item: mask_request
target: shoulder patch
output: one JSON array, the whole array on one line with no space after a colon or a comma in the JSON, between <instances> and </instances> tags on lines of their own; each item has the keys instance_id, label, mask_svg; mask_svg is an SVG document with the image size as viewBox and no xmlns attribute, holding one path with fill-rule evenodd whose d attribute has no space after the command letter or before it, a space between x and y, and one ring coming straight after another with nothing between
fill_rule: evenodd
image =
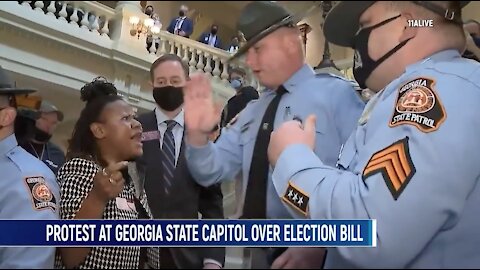
<instances>
[{"instance_id":1,"label":"shoulder patch","mask_svg":"<svg viewBox=\"0 0 480 270\"><path fill-rule=\"evenodd\" d=\"M381 173L387 186L396 201L415 173L416 169L412 161L410 156L408 142L410 138L407 137L396 142L372 155L363 172L363 181L365 182L367 178L377 173Z\"/></svg>"},{"instance_id":2,"label":"shoulder patch","mask_svg":"<svg viewBox=\"0 0 480 270\"><path fill-rule=\"evenodd\" d=\"M290 181L289 184L285 193L282 198L282 200L289 204L291 206L296 210L300 212L304 215L307 216L308 214L308 210L309 196L298 188L294 186Z\"/></svg>"},{"instance_id":3,"label":"shoulder patch","mask_svg":"<svg viewBox=\"0 0 480 270\"><path fill-rule=\"evenodd\" d=\"M395 127L404 124L409 124L415 126L421 131L426 133L436 131L446 118L446 113L442 103L437 94L433 88L435 81L431 79L421 77L408 82L399 88L393 115L389 123L389 127Z\"/></svg>"},{"instance_id":4,"label":"shoulder patch","mask_svg":"<svg viewBox=\"0 0 480 270\"><path fill-rule=\"evenodd\" d=\"M27 186L30 193L34 209L39 210L50 209L55 212L57 208L55 196L53 194L47 184L44 177L40 176L34 177L26 177L24 180Z\"/></svg>"}]
</instances>

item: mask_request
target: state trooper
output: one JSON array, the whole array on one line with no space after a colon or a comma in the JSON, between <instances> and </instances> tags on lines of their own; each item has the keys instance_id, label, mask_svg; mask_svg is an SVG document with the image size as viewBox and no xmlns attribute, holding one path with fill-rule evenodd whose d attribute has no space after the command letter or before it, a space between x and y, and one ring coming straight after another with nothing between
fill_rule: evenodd
<instances>
[{"instance_id":1,"label":"state trooper","mask_svg":"<svg viewBox=\"0 0 480 270\"><path fill-rule=\"evenodd\" d=\"M334 165L341 147L353 130L365 104L355 92L351 83L342 78L327 74L316 75L310 66L306 65L302 40L296 27L297 19L279 4L269 1L253 1L246 6L242 12L238 23L239 30L243 32L248 41L235 55L234 59L246 53L246 62L265 89L258 100L250 102L247 106L222 132L216 143L208 142L208 134L220 118L220 112L215 112L209 80L201 74L193 75L185 90L185 119L187 139L186 155L190 171L199 184L207 186L224 181L233 181L240 170L243 178L244 202L242 218L249 219L287 219L292 217L276 194L271 182L267 153L267 149L271 131L285 121L296 119L302 120L312 113L318 115L316 145L319 155L329 164ZM322 263L317 261L323 254L324 250L307 248L280 249L256 250L252 255L252 266L263 268L272 266L281 268L320 267Z\"/></svg>"},{"instance_id":2,"label":"state trooper","mask_svg":"<svg viewBox=\"0 0 480 270\"><path fill-rule=\"evenodd\" d=\"M480 268L478 249L480 245L480 217L478 213L480 202L480 139L480 120L478 106L480 99L480 64L460 57L465 45L465 37L462 29L461 10L469 2L431 2L423 1L401 2L366 1L362 2L340 2L327 14L323 32L330 42L344 47L353 46L355 53L354 75L360 85L378 93L367 105L355 131L348 140L335 167L328 164L313 152L315 134L314 117L309 117L303 125L293 121L286 123L273 133L269 148L269 159L274 168L273 181L279 196L285 201L292 212L313 219L377 219L377 248L352 248L340 247L328 249L325 268ZM433 19L434 28L408 28L409 19Z\"/></svg>"},{"instance_id":3,"label":"state trooper","mask_svg":"<svg viewBox=\"0 0 480 270\"><path fill-rule=\"evenodd\" d=\"M15 97L19 95L26 95L36 91L32 90L15 88L4 70L0 66L0 171L2 175L0 183L0 219L8 219L55 220L59 219L58 211L59 189L52 171L42 162L31 155L18 145L14 132L14 123L16 115L16 105ZM54 263L55 247L0 247L0 268L36 268L53 269Z\"/></svg>"}]
</instances>

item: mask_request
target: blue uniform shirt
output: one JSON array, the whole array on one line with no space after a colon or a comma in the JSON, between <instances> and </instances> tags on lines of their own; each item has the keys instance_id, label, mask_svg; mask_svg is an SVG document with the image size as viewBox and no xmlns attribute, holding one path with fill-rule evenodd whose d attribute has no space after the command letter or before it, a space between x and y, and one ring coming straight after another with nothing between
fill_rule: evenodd
<instances>
[{"instance_id":1,"label":"blue uniform shirt","mask_svg":"<svg viewBox=\"0 0 480 270\"><path fill-rule=\"evenodd\" d=\"M26 219L39 220L59 220L58 205L60 197L58 185L52 172L44 163L31 155L18 145L15 136L12 135L0 141L0 170L1 174L0 189L0 219L15 219L22 220ZM0 250L0 268L37 268L52 269L54 265L55 247L2 247Z\"/></svg>"},{"instance_id":2,"label":"blue uniform shirt","mask_svg":"<svg viewBox=\"0 0 480 270\"><path fill-rule=\"evenodd\" d=\"M377 248L335 248L327 251L326 268L480 268L480 257L478 251L480 244L480 186L478 182L480 175L480 110L480 64L470 60L462 59L457 51L449 50L437 53L420 62L407 67L406 72L387 86L369 102L355 132L351 135L340 156L337 168L331 166L316 155L304 145L291 145L283 152L276 165L273 175L275 188L291 210L314 219L377 219ZM297 204L300 197L309 204ZM297 195L294 201L289 195L290 191Z\"/></svg>"},{"instance_id":3,"label":"blue uniform shirt","mask_svg":"<svg viewBox=\"0 0 480 270\"><path fill-rule=\"evenodd\" d=\"M283 84L287 91L282 97L276 112L274 128L287 121L297 117L303 120L310 114L315 114L317 118L317 133L316 148L320 151L316 152L330 165L335 164L340 148L354 128L363 109L364 104L354 90L352 84L341 78L328 74L316 75L309 65L305 65ZM215 144L211 143L201 148L195 148L187 145L186 152L188 166L193 176L200 185L208 186L224 180L234 180L236 175L241 171L243 179L243 191L247 189L249 171L256 138L262 119L268 105L276 95L274 91L266 90L258 100L250 102L247 106L239 115L237 120L228 127L223 129L221 135ZM267 218L292 218L286 208L282 205L270 180L270 173L267 189Z\"/></svg>"}]
</instances>

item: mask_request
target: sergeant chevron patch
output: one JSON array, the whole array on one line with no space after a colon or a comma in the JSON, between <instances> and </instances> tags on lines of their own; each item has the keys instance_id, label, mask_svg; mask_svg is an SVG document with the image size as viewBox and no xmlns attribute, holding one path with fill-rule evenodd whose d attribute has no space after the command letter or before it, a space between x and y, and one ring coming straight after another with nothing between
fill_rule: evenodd
<instances>
[{"instance_id":1,"label":"sergeant chevron patch","mask_svg":"<svg viewBox=\"0 0 480 270\"><path fill-rule=\"evenodd\" d=\"M394 199L397 200L400 195L403 191L416 171L415 167L410 156L408 142L410 138L407 137L398 141L384 149L374 154L369 161L366 166L363 173L363 181L367 181L367 178L377 173L381 173Z\"/></svg>"},{"instance_id":2,"label":"sergeant chevron patch","mask_svg":"<svg viewBox=\"0 0 480 270\"><path fill-rule=\"evenodd\" d=\"M299 189L294 186L290 181L289 184L285 193L282 198L282 199L295 209L299 211L307 217L308 209L309 196L307 195Z\"/></svg>"}]
</instances>

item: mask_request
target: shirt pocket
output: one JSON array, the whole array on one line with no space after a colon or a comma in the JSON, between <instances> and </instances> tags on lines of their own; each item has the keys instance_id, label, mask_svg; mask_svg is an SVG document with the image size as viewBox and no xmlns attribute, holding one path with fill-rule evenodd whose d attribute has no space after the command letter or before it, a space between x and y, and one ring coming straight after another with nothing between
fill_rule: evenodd
<instances>
[{"instance_id":1,"label":"shirt pocket","mask_svg":"<svg viewBox=\"0 0 480 270\"><path fill-rule=\"evenodd\" d=\"M258 126L256 129L255 127L253 119L249 121L248 121L240 126L239 128L241 145L246 146L254 143L257 136Z\"/></svg>"},{"instance_id":2,"label":"shirt pocket","mask_svg":"<svg viewBox=\"0 0 480 270\"><path fill-rule=\"evenodd\" d=\"M325 135L327 133L328 127L328 123L326 118L318 115L316 115L316 119L315 128L317 134Z\"/></svg>"},{"instance_id":3,"label":"shirt pocket","mask_svg":"<svg viewBox=\"0 0 480 270\"><path fill-rule=\"evenodd\" d=\"M349 168L351 164L354 159L357 152L354 144L356 135L355 133L352 133L350 137L345 144L343 144L340 150L336 167L345 170Z\"/></svg>"}]
</instances>

